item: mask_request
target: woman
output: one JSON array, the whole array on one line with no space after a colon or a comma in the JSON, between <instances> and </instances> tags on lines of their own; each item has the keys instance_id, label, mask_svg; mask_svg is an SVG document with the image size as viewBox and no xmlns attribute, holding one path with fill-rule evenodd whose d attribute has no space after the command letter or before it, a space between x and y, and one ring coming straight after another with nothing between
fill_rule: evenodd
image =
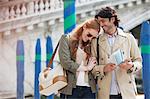
<instances>
[{"instance_id":1,"label":"woman","mask_svg":"<svg viewBox=\"0 0 150 99\"><path fill-rule=\"evenodd\" d=\"M95 19L90 19L80 25L73 31L68 35L63 35L60 40L59 50L59 54L60 62L63 68L66 70L67 78L68 85L64 88L61 91L60 99L71 99L73 98L76 99L95 99L96 86L94 78L91 72L92 69L96 64L97 63L96 58L92 57L91 56L90 46L91 42L92 39L97 37L100 30L100 26L99 25Z\"/></svg>"}]
</instances>

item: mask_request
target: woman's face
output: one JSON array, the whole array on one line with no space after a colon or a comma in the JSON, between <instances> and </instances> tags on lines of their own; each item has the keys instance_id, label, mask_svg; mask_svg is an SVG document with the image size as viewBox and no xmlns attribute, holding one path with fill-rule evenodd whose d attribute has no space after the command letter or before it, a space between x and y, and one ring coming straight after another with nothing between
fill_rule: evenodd
<instances>
[{"instance_id":1,"label":"woman's face","mask_svg":"<svg viewBox=\"0 0 150 99\"><path fill-rule=\"evenodd\" d=\"M92 39L97 37L98 35L98 31L94 29L88 28L83 28L82 39L85 43L86 42L93 40Z\"/></svg>"}]
</instances>

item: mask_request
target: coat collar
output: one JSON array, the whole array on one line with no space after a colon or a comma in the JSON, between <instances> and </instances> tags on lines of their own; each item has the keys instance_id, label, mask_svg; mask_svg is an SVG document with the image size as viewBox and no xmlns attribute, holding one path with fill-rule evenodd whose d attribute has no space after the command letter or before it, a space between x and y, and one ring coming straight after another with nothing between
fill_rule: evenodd
<instances>
[{"instance_id":1,"label":"coat collar","mask_svg":"<svg viewBox=\"0 0 150 99\"><path fill-rule=\"evenodd\" d=\"M108 42L107 35L107 34L103 32L103 33L100 34L99 39L99 46L109 55L113 54L111 53L117 50L126 40L126 36L125 31L124 33L121 29L117 28L118 34L114 43L113 47L111 48Z\"/></svg>"},{"instance_id":2,"label":"coat collar","mask_svg":"<svg viewBox=\"0 0 150 99\"><path fill-rule=\"evenodd\" d=\"M122 29L118 28L117 27L118 35L125 37L126 37L126 35L124 31Z\"/></svg>"}]
</instances>

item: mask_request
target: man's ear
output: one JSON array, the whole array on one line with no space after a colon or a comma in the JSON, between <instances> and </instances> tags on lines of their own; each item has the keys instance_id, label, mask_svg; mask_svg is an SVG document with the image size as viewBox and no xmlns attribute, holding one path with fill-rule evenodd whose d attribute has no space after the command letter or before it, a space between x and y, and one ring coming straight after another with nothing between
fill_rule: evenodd
<instances>
[{"instance_id":1,"label":"man's ear","mask_svg":"<svg viewBox=\"0 0 150 99\"><path fill-rule=\"evenodd\" d=\"M86 24L84 24L83 27L83 29L86 29Z\"/></svg>"},{"instance_id":2,"label":"man's ear","mask_svg":"<svg viewBox=\"0 0 150 99\"><path fill-rule=\"evenodd\" d=\"M115 22L115 17L111 17L111 21L114 22Z\"/></svg>"}]
</instances>

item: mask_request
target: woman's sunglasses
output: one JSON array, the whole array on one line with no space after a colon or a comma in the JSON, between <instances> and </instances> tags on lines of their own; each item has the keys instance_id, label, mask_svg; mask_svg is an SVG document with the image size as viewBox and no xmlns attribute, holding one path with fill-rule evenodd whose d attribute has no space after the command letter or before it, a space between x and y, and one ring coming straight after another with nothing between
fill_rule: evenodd
<instances>
[{"instance_id":1,"label":"woman's sunglasses","mask_svg":"<svg viewBox=\"0 0 150 99\"><path fill-rule=\"evenodd\" d=\"M88 31L87 37L92 37L94 35L91 35Z\"/></svg>"},{"instance_id":2,"label":"woman's sunglasses","mask_svg":"<svg viewBox=\"0 0 150 99\"><path fill-rule=\"evenodd\" d=\"M87 37L88 37L97 38L95 37L89 32L88 31Z\"/></svg>"}]
</instances>

